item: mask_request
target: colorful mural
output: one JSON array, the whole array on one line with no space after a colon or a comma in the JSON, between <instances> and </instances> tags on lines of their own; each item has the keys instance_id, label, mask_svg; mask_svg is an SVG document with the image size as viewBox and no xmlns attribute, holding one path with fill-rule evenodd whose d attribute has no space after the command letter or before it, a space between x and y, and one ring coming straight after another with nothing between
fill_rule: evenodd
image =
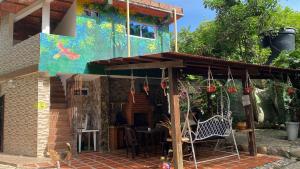
<instances>
[{"instance_id":1,"label":"colorful mural","mask_svg":"<svg viewBox=\"0 0 300 169\"><path fill-rule=\"evenodd\" d=\"M104 5L89 3L85 3L79 2L77 7L76 28L76 37L70 37L57 35L41 34L40 39L41 43L40 52L40 63L39 67L40 71L47 71L50 75L54 75L57 73L90 73L87 63L94 60L100 60L118 57L127 57L127 46L126 23L126 19L125 12L122 10L108 8ZM151 39L131 36L131 55L134 56L152 53L157 53L170 51L170 40L169 27L168 25L160 24L158 19L153 17L146 17L136 14L137 15L132 14L131 19L135 21L157 25L157 34L155 39ZM98 12L99 15L87 16L83 13L86 8Z\"/></svg>"}]
</instances>

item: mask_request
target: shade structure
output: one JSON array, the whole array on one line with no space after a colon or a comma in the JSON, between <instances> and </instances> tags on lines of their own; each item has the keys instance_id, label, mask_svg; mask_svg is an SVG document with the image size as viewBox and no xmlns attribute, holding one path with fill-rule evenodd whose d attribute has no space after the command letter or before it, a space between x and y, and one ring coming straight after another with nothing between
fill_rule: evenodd
<instances>
[{"instance_id":1,"label":"shade structure","mask_svg":"<svg viewBox=\"0 0 300 169\"><path fill-rule=\"evenodd\" d=\"M208 76L208 71L210 69L215 78L226 79L228 78L228 70L231 70L231 73L234 78L242 80L244 86L247 82L249 76L253 79L272 79L276 78L284 80L288 77L295 81L299 81L300 69L289 69L279 68L267 65L259 65L233 61L229 61L217 58L204 56L200 56L188 54L172 52L168 52L166 53L162 53L140 56L124 58L116 58L108 60L101 60L90 62L89 66L96 68L98 67L110 73L118 73L122 74L124 71L139 70L135 72L141 73L147 70L151 72L157 70L166 68L168 71L170 102L171 121L172 129L172 136L173 156L175 167L177 169L183 168L183 160L181 135L180 122L180 116L179 95L177 87L178 86L177 81L181 73L186 74L190 74L204 76ZM249 151L250 155L256 156L257 152L256 146L255 129L253 111L251 104L245 104L244 107L247 120L248 134ZM244 95L249 95L249 92Z\"/></svg>"},{"instance_id":2,"label":"shade structure","mask_svg":"<svg viewBox=\"0 0 300 169\"><path fill-rule=\"evenodd\" d=\"M256 79L262 79L285 78L288 76L294 79L298 79L300 75L300 69L290 69L280 68L268 65L260 65L241 62L233 61L229 61L213 57L201 56L182 53L170 52L162 53L132 57L124 58L115 58L107 60L100 60L94 61L89 63L89 66L97 67L98 66L103 68L107 71L113 72L117 72L129 70L149 70L153 71L154 69L167 68L171 67L180 70L180 72L187 74L191 74L205 76L207 75L208 68L210 67L215 78L223 78L227 77L228 69L230 67L232 74L235 78L242 78L247 70L251 78Z\"/></svg>"}]
</instances>

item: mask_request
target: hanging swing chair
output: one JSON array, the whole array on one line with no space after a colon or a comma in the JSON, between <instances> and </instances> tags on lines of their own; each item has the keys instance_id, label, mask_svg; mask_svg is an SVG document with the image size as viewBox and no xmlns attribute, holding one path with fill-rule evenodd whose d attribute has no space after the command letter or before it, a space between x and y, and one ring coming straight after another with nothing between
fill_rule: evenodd
<instances>
[{"instance_id":1,"label":"hanging swing chair","mask_svg":"<svg viewBox=\"0 0 300 169\"><path fill-rule=\"evenodd\" d=\"M217 96L217 112L213 116L208 119L204 121L196 121L197 125L195 130L192 130L190 126L190 121L189 117L191 112L190 98L190 94L188 90L185 86L182 81L178 80L178 84L179 82L180 99L186 103L185 122L182 131L182 140L188 140L187 143L189 143L191 148L191 153L190 160L192 157L196 168L197 169L197 164L222 158L233 156L238 156L238 159L240 159L239 153L236 142L233 129L232 128L232 116L231 118L232 113L230 109L230 99L226 89L223 85L220 90L214 90L214 91ZM206 140L213 137L220 137L224 138L232 136L235 152L233 152L228 155L204 161L197 161L194 146L195 143ZM207 92L211 92L212 90L208 90L210 86L207 87ZM217 140L217 144L215 148L216 148L220 140ZM208 74L212 76L211 72ZM208 83L211 85L211 82Z\"/></svg>"}]
</instances>

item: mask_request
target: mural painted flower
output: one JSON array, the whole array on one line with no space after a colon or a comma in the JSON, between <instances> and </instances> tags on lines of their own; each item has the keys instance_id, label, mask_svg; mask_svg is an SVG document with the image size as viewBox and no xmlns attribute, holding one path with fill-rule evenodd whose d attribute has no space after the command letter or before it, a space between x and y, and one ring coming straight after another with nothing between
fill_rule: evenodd
<instances>
[{"instance_id":1,"label":"mural painted flower","mask_svg":"<svg viewBox=\"0 0 300 169\"><path fill-rule=\"evenodd\" d=\"M155 44L156 43L149 43L148 48L151 52L155 51L157 48Z\"/></svg>"},{"instance_id":2,"label":"mural painted flower","mask_svg":"<svg viewBox=\"0 0 300 169\"><path fill-rule=\"evenodd\" d=\"M112 27L112 23L104 22L106 23L103 23L99 26L103 29L111 29Z\"/></svg>"},{"instance_id":3,"label":"mural painted flower","mask_svg":"<svg viewBox=\"0 0 300 169\"><path fill-rule=\"evenodd\" d=\"M124 26L120 24L117 24L116 27L116 32L120 33L124 33Z\"/></svg>"}]
</instances>

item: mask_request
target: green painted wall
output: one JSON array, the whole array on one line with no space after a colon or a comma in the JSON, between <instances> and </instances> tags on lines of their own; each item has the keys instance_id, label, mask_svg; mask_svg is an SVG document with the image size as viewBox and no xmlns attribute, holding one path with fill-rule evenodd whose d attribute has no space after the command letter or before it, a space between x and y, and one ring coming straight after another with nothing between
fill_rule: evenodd
<instances>
[{"instance_id":1,"label":"green painted wall","mask_svg":"<svg viewBox=\"0 0 300 169\"><path fill-rule=\"evenodd\" d=\"M112 8L107 9L103 6L89 3L88 5L86 4L79 3L77 8L76 27L76 37L69 37L42 33L40 37L41 42L39 71L46 71L53 75L57 73L86 73L95 72L95 70L91 70L87 67L87 63L94 60L102 60L120 57L127 57L127 46L126 23L126 17L123 11ZM131 20L146 23L154 24L158 26L157 35L156 39L149 39L131 36L131 55L133 56L170 51L170 42L169 25L158 25L158 19L153 17L137 15L131 15ZM87 8L99 11L99 17L93 17L85 16L82 11L84 5Z\"/></svg>"}]
</instances>

